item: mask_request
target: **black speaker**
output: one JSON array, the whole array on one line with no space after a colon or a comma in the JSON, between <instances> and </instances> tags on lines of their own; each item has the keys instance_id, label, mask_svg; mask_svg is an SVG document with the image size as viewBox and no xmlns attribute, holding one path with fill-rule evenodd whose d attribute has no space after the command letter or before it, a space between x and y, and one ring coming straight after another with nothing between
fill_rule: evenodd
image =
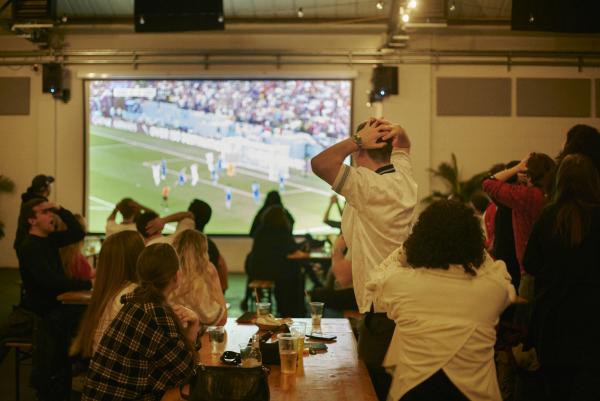
<instances>
[{"instance_id":1,"label":"black speaker","mask_svg":"<svg viewBox=\"0 0 600 401\"><path fill-rule=\"evenodd\" d=\"M58 63L49 63L43 64L42 85L42 92L55 94L62 91L63 77L63 73L61 65Z\"/></svg>"},{"instance_id":2,"label":"black speaker","mask_svg":"<svg viewBox=\"0 0 600 401\"><path fill-rule=\"evenodd\" d=\"M513 0L512 5L511 26L513 30L536 31L562 32L569 33L600 33L600 0Z\"/></svg>"},{"instance_id":3,"label":"black speaker","mask_svg":"<svg viewBox=\"0 0 600 401\"><path fill-rule=\"evenodd\" d=\"M134 5L135 32L173 32L192 31L215 30L224 30L223 0L135 0Z\"/></svg>"},{"instance_id":4,"label":"black speaker","mask_svg":"<svg viewBox=\"0 0 600 401\"><path fill-rule=\"evenodd\" d=\"M390 67L378 66L373 69L371 83L372 81L372 90L375 96L378 97L383 98L389 95L398 95L398 67Z\"/></svg>"}]
</instances>

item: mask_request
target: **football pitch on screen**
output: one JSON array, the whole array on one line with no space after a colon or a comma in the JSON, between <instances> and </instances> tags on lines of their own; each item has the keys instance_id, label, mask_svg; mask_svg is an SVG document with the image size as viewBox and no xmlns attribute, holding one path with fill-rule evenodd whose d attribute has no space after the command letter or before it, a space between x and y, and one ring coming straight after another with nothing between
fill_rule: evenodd
<instances>
[{"instance_id":1,"label":"football pitch on screen","mask_svg":"<svg viewBox=\"0 0 600 401\"><path fill-rule=\"evenodd\" d=\"M220 172L218 180L214 183L205 161L205 155L209 150L100 126L90 126L89 165L88 219L90 232L104 232L106 219L118 201L125 197L129 197L154 210L162 216L187 209L191 199L198 198L210 204L213 210L212 218L205 231L214 234L247 234L254 216L264 201L266 193L272 190L279 190L285 207L291 212L295 220L294 232L298 233L311 232L316 233L332 231L321 222L332 192L328 185L310 172L290 171L290 176L284 183L284 191L280 190L280 183L268 180L267 173L237 167L231 176L224 170ZM154 182L151 165L160 164L162 160L166 160L166 178L157 186ZM189 173L191 164L198 164L198 183L192 187ZM184 168L187 173L187 182L179 184L179 173ZM252 188L252 184L258 184L261 197L257 200ZM163 200L163 189L167 185L170 189L167 200ZM226 201L228 188L231 194L231 201ZM332 218L340 217L334 214Z\"/></svg>"}]
</instances>

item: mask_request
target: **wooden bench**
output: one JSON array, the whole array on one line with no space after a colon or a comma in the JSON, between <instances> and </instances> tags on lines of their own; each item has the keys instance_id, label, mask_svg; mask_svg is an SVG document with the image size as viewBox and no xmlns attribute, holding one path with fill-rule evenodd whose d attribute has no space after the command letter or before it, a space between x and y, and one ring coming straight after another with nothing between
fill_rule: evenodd
<instances>
[{"instance_id":1,"label":"wooden bench","mask_svg":"<svg viewBox=\"0 0 600 401\"><path fill-rule=\"evenodd\" d=\"M21 362L31 358L32 344L32 338L10 338L5 341L5 346L9 348L14 348L15 352L15 397L16 401L20 401L20 372Z\"/></svg>"},{"instance_id":2,"label":"wooden bench","mask_svg":"<svg viewBox=\"0 0 600 401\"><path fill-rule=\"evenodd\" d=\"M256 298L261 302L265 294L268 299L268 302L272 303L272 292L275 286L274 281L264 280L253 280L248 284L248 288L254 291L257 297L251 297L250 296L250 301L249 310L252 311L254 310L254 303L256 302Z\"/></svg>"}]
</instances>

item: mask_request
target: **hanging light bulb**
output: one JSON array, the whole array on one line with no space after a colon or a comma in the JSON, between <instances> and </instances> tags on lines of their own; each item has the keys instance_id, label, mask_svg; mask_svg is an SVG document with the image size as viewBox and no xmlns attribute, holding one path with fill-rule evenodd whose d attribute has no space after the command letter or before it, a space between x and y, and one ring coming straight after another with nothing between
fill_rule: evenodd
<instances>
[{"instance_id":1,"label":"hanging light bulb","mask_svg":"<svg viewBox=\"0 0 600 401\"><path fill-rule=\"evenodd\" d=\"M219 15L218 20L219 23L223 23L224 22L224 18L223 15Z\"/></svg>"},{"instance_id":2,"label":"hanging light bulb","mask_svg":"<svg viewBox=\"0 0 600 401\"><path fill-rule=\"evenodd\" d=\"M299 18L303 18L304 14L302 6L301 8L300 6L297 12L298 19Z\"/></svg>"},{"instance_id":3,"label":"hanging light bulb","mask_svg":"<svg viewBox=\"0 0 600 401\"><path fill-rule=\"evenodd\" d=\"M383 8L383 1L379 1L376 3L376 7L378 10L382 10Z\"/></svg>"},{"instance_id":4,"label":"hanging light bulb","mask_svg":"<svg viewBox=\"0 0 600 401\"><path fill-rule=\"evenodd\" d=\"M456 10L456 6L455 1L453 1L449 8L450 11L452 12Z\"/></svg>"},{"instance_id":5,"label":"hanging light bulb","mask_svg":"<svg viewBox=\"0 0 600 401\"><path fill-rule=\"evenodd\" d=\"M410 0L408 3L408 8L411 9L415 9L417 6L417 1L415 0Z\"/></svg>"},{"instance_id":6,"label":"hanging light bulb","mask_svg":"<svg viewBox=\"0 0 600 401\"><path fill-rule=\"evenodd\" d=\"M141 15L139 19L139 23L140 25L144 25L145 24L145 20L143 15Z\"/></svg>"},{"instance_id":7,"label":"hanging light bulb","mask_svg":"<svg viewBox=\"0 0 600 401\"><path fill-rule=\"evenodd\" d=\"M410 21L410 17L409 14L403 14L401 18L404 23L408 23Z\"/></svg>"},{"instance_id":8,"label":"hanging light bulb","mask_svg":"<svg viewBox=\"0 0 600 401\"><path fill-rule=\"evenodd\" d=\"M535 20L535 18L532 12L531 14L530 12L529 16L529 20L528 18L529 23L533 23Z\"/></svg>"}]
</instances>

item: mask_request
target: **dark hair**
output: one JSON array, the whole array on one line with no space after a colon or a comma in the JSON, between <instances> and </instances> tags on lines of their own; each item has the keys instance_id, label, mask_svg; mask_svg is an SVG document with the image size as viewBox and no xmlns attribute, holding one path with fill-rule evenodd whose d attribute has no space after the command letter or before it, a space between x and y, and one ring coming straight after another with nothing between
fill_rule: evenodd
<instances>
[{"instance_id":1,"label":"dark hair","mask_svg":"<svg viewBox=\"0 0 600 401\"><path fill-rule=\"evenodd\" d=\"M34 198L22 204L19 217L19 226L26 230L24 231L28 233L31 226L28 220L36 217L36 213L33 209L42 203L46 202L46 199L42 198Z\"/></svg>"},{"instance_id":2,"label":"dark hair","mask_svg":"<svg viewBox=\"0 0 600 401\"><path fill-rule=\"evenodd\" d=\"M265 199L263 207L266 207L276 205L282 205L282 201L280 195L277 191L273 190L273 191L268 192Z\"/></svg>"},{"instance_id":3,"label":"dark hair","mask_svg":"<svg viewBox=\"0 0 600 401\"><path fill-rule=\"evenodd\" d=\"M600 134L596 128L587 125L579 124L571 128L567 133L566 141L562 151L557 158L558 164L566 155L578 153L585 155L591 158L596 168L600 170Z\"/></svg>"},{"instance_id":4,"label":"dark hair","mask_svg":"<svg viewBox=\"0 0 600 401\"><path fill-rule=\"evenodd\" d=\"M133 217L137 210L137 207L135 207L135 204L132 198L124 198L118 203L117 208L123 217L124 219L128 219L132 217Z\"/></svg>"},{"instance_id":5,"label":"dark hair","mask_svg":"<svg viewBox=\"0 0 600 401\"><path fill-rule=\"evenodd\" d=\"M552 172L555 166L554 160L546 154L540 153L532 153L527 162L527 174L531 180L532 184L536 187L541 188L545 190L548 186L548 182L551 178Z\"/></svg>"},{"instance_id":6,"label":"dark hair","mask_svg":"<svg viewBox=\"0 0 600 401\"><path fill-rule=\"evenodd\" d=\"M564 157L560 165L556 176L555 191L552 202L557 209L554 230L572 247L579 245L590 230L590 221L589 217L591 208L600 206L600 176L590 157L579 154L572 154Z\"/></svg>"},{"instance_id":7,"label":"dark hair","mask_svg":"<svg viewBox=\"0 0 600 401\"><path fill-rule=\"evenodd\" d=\"M470 200L475 210L482 214L485 212L490 202L490 200L486 194L482 192L476 192L476 193L472 195Z\"/></svg>"},{"instance_id":8,"label":"dark hair","mask_svg":"<svg viewBox=\"0 0 600 401\"><path fill-rule=\"evenodd\" d=\"M145 238L148 238L149 236L146 229L147 224L151 221L159 217L158 213L151 211L146 212L142 213L137 216L135 222L137 231Z\"/></svg>"},{"instance_id":9,"label":"dark hair","mask_svg":"<svg viewBox=\"0 0 600 401\"><path fill-rule=\"evenodd\" d=\"M285 209L281 206L276 205L270 207L266 209L262 216L261 221L263 227L271 229L280 229L291 230L290 222L285 212Z\"/></svg>"},{"instance_id":10,"label":"dark hair","mask_svg":"<svg viewBox=\"0 0 600 401\"><path fill-rule=\"evenodd\" d=\"M499 163L492 165L489 170L489 174L492 175L506 169L506 164L502 163Z\"/></svg>"},{"instance_id":11,"label":"dark hair","mask_svg":"<svg viewBox=\"0 0 600 401\"><path fill-rule=\"evenodd\" d=\"M203 201L198 199L194 199L190 204L187 210L194 215L195 225L197 230L203 232L206 225L209 222L212 215L212 209L209 204Z\"/></svg>"},{"instance_id":12,"label":"dark hair","mask_svg":"<svg viewBox=\"0 0 600 401\"><path fill-rule=\"evenodd\" d=\"M366 149L367 153L372 160L379 162L389 162L391 156L392 150L392 143L393 139L389 139L386 141L386 146L376 149ZM356 131L357 133L361 130L367 125L368 121L364 121L357 126Z\"/></svg>"},{"instance_id":13,"label":"dark hair","mask_svg":"<svg viewBox=\"0 0 600 401\"><path fill-rule=\"evenodd\" d=\"M484 237L479 219L475 216L473 210L460 202L446 200L442 200L433 203L422 212L410 235L403 245L405 251L408 264L414 268L431 268L448 269L451 264L461 265L467 274L476 275L476 270L484 261Z\"/></svg>"}]
</instances>

